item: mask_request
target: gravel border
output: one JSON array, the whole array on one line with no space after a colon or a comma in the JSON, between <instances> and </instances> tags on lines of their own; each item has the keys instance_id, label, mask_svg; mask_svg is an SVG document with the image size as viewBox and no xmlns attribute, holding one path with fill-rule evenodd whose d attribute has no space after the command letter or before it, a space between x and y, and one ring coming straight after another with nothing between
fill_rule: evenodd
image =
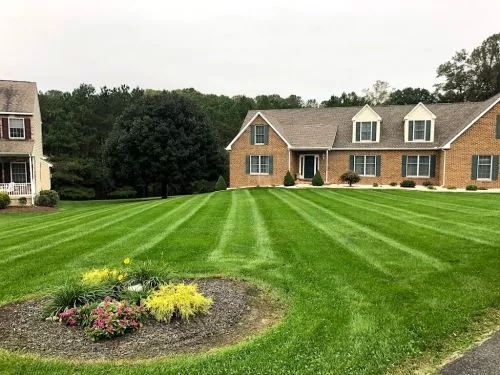
<instances>
[{"instance_id":1,"label":"gravel border","mask_svg":"<svg viewBox=\"0 0 500 375\"><path fill-rule=\"evenodd\" d=\"M105 360L150 358L180 353L205 351L212 348L237 342L248 336L271 326L278 321L281 315L276 307L267 300L257 288L245 282L218 278L196 280L200 291L205 295L212 297L213 303L209 314L201 315L186 322L173 321L169 324L161 323L151 320L138 330L115 339L92 342L81 327L74 328L55 322L45 321L41 314L43 299L32 300L0 306L0 348L14 351L75 360Z\"/></svg>"}]
</instances>

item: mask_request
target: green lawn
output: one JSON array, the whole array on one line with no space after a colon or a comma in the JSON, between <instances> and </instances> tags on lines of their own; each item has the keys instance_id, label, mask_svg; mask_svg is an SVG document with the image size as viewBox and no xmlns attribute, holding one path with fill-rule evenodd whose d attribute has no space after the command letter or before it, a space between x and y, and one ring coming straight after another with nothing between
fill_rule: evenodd
<instances>
[{"instance_id":1,"label":"green lawn","mask_svg":"<svg viewBox=\"0 0 500 375\"><path fill-rule=\"evenodd\" d=\"M372 374L382 373L425 351L438 352L449 338L466 330L490 308L500 308L500 194L465 194L386 190L310 189L294 190L257 188L159 200L115 202L62 203L60 211L53 213L0 214L0 303L43 293L73 274L101 265L116 265L126 256L136 259L155 259L166 261L181 274L225 274L241 277L269 286L282 296L288 307L283 323L269 331L235 346L200 355L166 358L152 361L120 364L119 373L211 374L240 373L291 374L295 373ZM107 362L90 365L35 358L0 351L0 372L101 374L117 370L116 364Z\"/></svg>"}]
</instances>

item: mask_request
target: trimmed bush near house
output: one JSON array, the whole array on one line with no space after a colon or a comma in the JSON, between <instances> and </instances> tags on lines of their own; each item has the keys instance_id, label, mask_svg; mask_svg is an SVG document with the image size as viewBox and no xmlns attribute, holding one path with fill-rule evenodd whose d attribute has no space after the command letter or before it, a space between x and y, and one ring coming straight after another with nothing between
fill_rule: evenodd
<instances>
[{"instance_id":1,"label":"trimmed bush near house","mask_svg":"<svg viewBox=\"0 0 500 375\"><path fill-rule=\"evenodd\" d=\"M58 190L60 197L65 200L89 200L95 198L95 191L93 188L73 187L63 187Z\"/></svg>"},{"instance_id":2,"label":"trimmed bush near house","mask_svg":"<svg viewBox=\"0 0 500 375\"><path fill-rule=\"evenodd\" d=\"M20 197L18 200L19 204L22 206L26 206L27 204L27 198L25 197Z\"/></svg>"},{"instance_id":3,"label":"trimmed bush near house","mask_svg":"<svg viewBox=\"0 0 500 375\"><path fill-rule=\"evenodd\" d=\"M312 180L312 185L315 186L323 186L324 184L324 182L322 178L319 169L314 176Z\"/></svg>"},{"instance_id":4,"label":"trimmed bush near house","mask_svg":"<svg viewBox=\"0 0 500 375\"><path fill-rule=\"evenodd\" d=\"M396 182L392 182L391 181L390 186L394 187L398 185Z\"/></svg>"},{"instance_id":5,"label":"trimmed bush near house","mask_svg":"<svg viewBox=\"0 0 500 375\"><path fill-rule=\"evenodd\" d=\"M0 193L0 209L4 209L8 207L9 206L11 202L10 198L7 193L1 192Z\"/></svg>"},{"instance_id":6,"label":"trimmed bush near house","mask_svg":"<svg viewBox=\"0 0 500 375\"><path fill-rule=\"evenodd\" d=\"M50 207L54 207L58 204L59 200L59 195L56 191L52 190L41 190L35 199L35 205L40 206Z\"/></svg>"},{"instance_id":7,"label":"trimmed bush near house","mask_svg":"<svg viewBox=\"0 0 500 375\"><path fill-rule=\"evenodd\" d=\"M284 177L284 186L293 186L295 185L295 181L293 177L290 172L291 171L287 171L287 172Z\"/></svg>"},{"instance_id":8,"label":"trimmed bush near house","mask_svg":"<svg viewBox=\"0 0 500 375\"><path fill-rule=\"evenodd\" d=\"M345 172L340 176L340 179L342 182L349 183L349 186L352 186L353 183L356 183L360 181L361 179L359 175L355 172L350 170Z\"/></svg>"},{"instance_id":9,"label":"trimmed bush near house","mask_svg":"<svg viewBox=\"0 0 500 375\"><path fill-rule=\"evenodd\" d=\"M131 187L127 186L116 189L115 191L111 192L108 194L108 198L113 199L122 199L135 198L137 194L137 191Z\"/></svg>"},{"instance_id":10,"label":"trimmed bush near house","mask_svg":"<svg viewBox=\"0 0 500 375\"><path fill-rule=\"evenodd\" d=\"M415 181L411 180L403 180L400 184L401 187L408 188L414 188L416 185Z\"/></svg>"},{"instance_id":11,"label":"trimmed bush near house","mask_svg":"<svg viewBox=\"0 0 500 375\"><path fill-rule=\"evenodd\" d=\"M477 185L473 184L468 184L470 185L467 185L465 189L468 191L477 191L478 189Z\"/></svg>"},{"instance_id":12,"label":"trimmed bush near house","mask_svg":"<svg viewBox=\"0 0 500 375\"><path fill-rule=\"evenodd\" d=\"M373 187L378 187L379 185L379 184L375 182L375 183L372 184Z\"/></svg>"},{"instance_id":13,"label":"trimmed bush near house","mask_svg":"<svg viewBox=\"0 0 500 375\"><path fill-rule=\"evenodd\" d=\"M432 190L436 190L436 189L431 183L430 185L426 185L427 189Z\"/></svg>"},{"instance_id":14,"label":"trimmed bush near house","mask_svg":"<svg viewBox=\"0 0 500 375\"><path fill-rule=\"evenodd\" d=\"M215 191L220 191L227 190L227 184L225 180L222 175L220 175L215 185Z\"/></svg>"},{"instance_id":15,"label":"trimmed bush near house","mask_svg":"<svg viewBox=\"0 0 500 375\"><path fill-rule=\"evenodd\" d=\"M173 318L179 318L183 320L187 320L194 315L201 313L207 313L212 303L212 299L204 296L198 292L196 284L181 284L171 284L161 285L158 290L152 292L144 301L144 306L156 320L161 321L168 322Z\"/></svg>"},{"instance_id":16,"label":"trimmed bush near house","mask_svg":"<svg viewBox=\"0 0 500 375\"><path fill-rule=\"evenodd\" d=\"M431 186L432 186L432 184L430 180L426 180L421 184L426 187Z\"/></svg>"}]
</instances>

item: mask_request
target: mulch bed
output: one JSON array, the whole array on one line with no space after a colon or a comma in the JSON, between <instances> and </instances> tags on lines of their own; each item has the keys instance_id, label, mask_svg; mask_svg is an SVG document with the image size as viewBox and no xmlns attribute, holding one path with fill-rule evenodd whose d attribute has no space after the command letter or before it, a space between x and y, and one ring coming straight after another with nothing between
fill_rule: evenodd
<instances>
[{"instance_id":1,"label":"mulch bed","mask_svg":"<svg viewBox=\"0 0 500 375\"><path fill-rule=\"evenodd\" d=\"M30 206L11 206L4 209L0 209L0 213L11 213L24 212L22 213L29 212L36 212L51 211L55 211L58 209L54 207Z\"/></svg>"},{"instance_id":2,"label":"mulch bed","mask_svg":"<svg viewBox=\"0 0 500 375\"><path fill-rule=\"evenodd\" d=\"M252 334L271 326L280 319L279 309L262 296L256 288L245 282L218 278L196 280L199 289L204 295L212 297L213 303L209 314L197 316L187 322L173 321L169 324L157 322L153 320L147 322L139 330L114 339L92 342L82 328L66 326L58 322L50 322L43 319L41 312L44 300L32 300L0 306L0 348L11 350L79 360L128 359L149 358L177 353L198 352L219 346L234 343Z\"/></svg>"}]
</instances>

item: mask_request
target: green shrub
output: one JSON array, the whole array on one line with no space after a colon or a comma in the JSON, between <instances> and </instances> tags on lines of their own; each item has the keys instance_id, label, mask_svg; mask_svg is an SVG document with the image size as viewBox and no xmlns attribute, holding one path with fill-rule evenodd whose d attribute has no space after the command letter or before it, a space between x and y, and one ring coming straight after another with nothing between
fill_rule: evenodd
<instances>
[{"instance_id":1,"label":"green shrub","mask_svg":"<svg viewBox=\"0 0 500 375\"><path fill-rule=\"evenodd\" d=\"M213 181L210 181L202 179L203 180L197 180L193 182L192 182L191 186L192 188L192 192L196 194L200 193L204 193L213 192L215 189L215 185Z\"/></svg>"},{"instance_id":2,"label":"green shrub","mask_svg":"<svg viewBox=\"0 0 500 375\"><path fill-rule=\"evenodd\" d=\"M225 179L220 175L215 185L215 191L218 191L227 190L227 185Z\"/></svg>"},{"instance_id":3,"label":"green shrub","mask_svg":"<svg viewBox=\"0 0 500 375\"><path fill-rule=\"evenodd\" d=\"M133 262L126 271L126 276L124 282L125 286L140 284L147 290L156 288L165 283L171 278L171 274L170 270L161 265L157 265L151 261L147 261L143 262Z\"/></svg>"},{"instance_id":4,"label":"green shrub","mask_svg":"<svg viewBox=\"0 0 500 375\"><path fill-rule=\"evenodd\" d=\"M359 175L354 171L349 170L349 171L344 172L340 177L340 179L342 182L349 183L349 186L352 186L353 183L356 183L360 181L361 179Z\"/></svg>"},{"instance_id":5,"label":"green shrub","mask_svg":"<svg viewBox=\"0 0 500 375\"><path fill-rule=\"evenodd\" d=\"M319 169L315 174L312 180L312 185L315 186L320 186L324 185L324 182L321 175Z\"/></svg>"},{"instance_id":6,"label":"green shrub","mask_svg":"<svg viewBox=\"0 0 500 375\"><path fill-rule=\"evenodd\" d=\"M61 199L68 200L89 200L95 198L95 191L93 188L75 187L62 187L58 189Z\"/></svg>"},{"instance_id":7,"label":"green shrub","mask_svg":"<svg viewBox=\"0 0 500 375\"><path fill-rule=\"evenodd\" d=\"M284 177L284 186L293 186L295 185L295 181L293 177L290 172L291 171L287 171Z\"/></svg>"},{"instance_id":8,"label":"green shrub","mask_svg":"<svg viewBox=\"0 0 500 375\"><path fill-rule=\"evenodd\" d=\"M477 185L473 184L470 184L466 186L466 190L469 191L477 191L478 189Z\"/></svg>"},{"instance_id":9,"label":"green shrub","mask_svg":"<svg viewBox=\"0 0 500 375\"><path fill-rule=\"evenodd\" d=\"M197 291L197 284L171 284L161 285L158 290L152 291L147 298L143 301L146 308L156 320L161 321L169 322L173 317L187 320L191 317L199 313L207 313L212 303L212 299L204 296Z\"/></svg>"},{"instance_id":10,"label":"green shrub","mask_svg":"<svg viewBox=\"0 0 500 375\"><path fill-rule=\"evenodd\" d=\"M379 185L379 184L375 182L375 183L372 184L373 187L378 187Z\"/></svg>"},{"instance_id":11,"label":"green shrub","mask_svg":"<svg viewBox=\"0 0 500 375\"><path fill-rule=\"evenodd\" d=\"M431 186L432 186L432 184L430 180L426 180L421 184L426 187Z\"/></svg>"},{"instance_id":12,"label":"green shrub","mask_svg":"<svg viewBox=\"0 0 500 375\"><path fill-rule=\"evenodd\" d=\"M124 199L135 198L137 195L137 191L131 187L127 186L116 189L115 191L108 193L108 198L113 199Z\"/></svg>"},{"instance_id":13,"label":"green shrub","mask_svg":"<svg viewBox=\"0 0 500 375\"><path fill-rule=\"evenodd\" d=\"M9 206L11 202L10 198L7 193L1 192L0 193L0 209L4 209L8 207Z\"/></svg>"},{"instance_id":14,"label":"green shrub","mask_svg":"<svg viewBox=\"0 0 500 375\"><path fill-rule=\"evenodd\" d=\"M68 309L78 306L82 306L88 303L90 304L101 300L107 296L114 296L115 292L112 286L108 285L89 285L73 281L65 284L53 291L44 307L44 312L45 316L54 316Z\"/></svg>"},{"instance_id":15,"label":"green shrub","mask_svg":"<svg viewBox=\"0 0 500 375\"><path fill-rule=\"evenodd\" d=\"M400 184L401 187L408 188L414 188L416 185L415 181L411 180L403 180Z\"/></svg>"},{"instance_id":16,"label":"green shrub","mask_svg":"<svg viewBox=\"0 0 500 375\"><path fill-rule=\"evenodd\" d=\"M392 182L391 181L390 186L394 187L398 185L396 182Z\"/></svg>"},{"instance_id":17,"label":"green shrub","mask_svg":"<svg viewBox=\"0 0 500 375\"><path fill-rule=\"evenodd\" d=\"M59 200L59 195L56 191L52 190L41 190L35 199L35 203L37 206L54 207L58 204Z\"/></svg>"},{"instance_id":18,"label":"green shrub","mask_svg":"<svg viewBox=\"0 0 500 375\"><path fill-rule=\"evenodd\" d=\"M19 204L22 206L26 206L27 204L27 198L25 197L20 197L18 200Z\"/></svg>"},{"instance_id":19,"label":"green shrub","mask_svg":"<svg viewBox=\"0 0 500 375\"><path fill-rule=\"evenodd\" d=\"M428 188L426 189L432 190L436 190L436 188L431 184L426 186Z\"/></svg>"}]
</instances>

